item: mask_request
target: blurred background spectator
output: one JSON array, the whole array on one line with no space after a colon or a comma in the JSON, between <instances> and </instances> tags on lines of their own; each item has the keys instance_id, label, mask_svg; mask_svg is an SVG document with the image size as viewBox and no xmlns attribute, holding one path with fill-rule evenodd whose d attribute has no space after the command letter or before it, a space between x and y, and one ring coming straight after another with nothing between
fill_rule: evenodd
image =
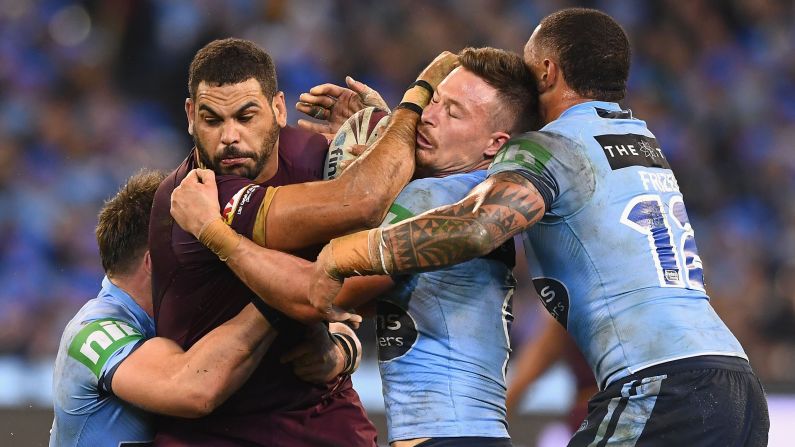
<instances>
[{"instance_id":1,"label":"blurred background spectator","mask_svg":"<svg viewBox=\"0 0 795 447\"><path fill-rule=\"evenodd\" d=\"M102 274L93 232L99 206L139 167L171 169L186 155L192 143L187 134L184 113L188 64L195 51L213 38L235 36L254 40L276 60L281 89L287 94L291 123L300 117L292 107L300 93L321 82L341 83L348 74L378 89L392 105L419 70L441 50L488 45L519 51L542 16L557 9L574 5L600 8L617 18L629 34L633 50L630 90L624 105L649 122L667 154L687 201L714 306L744 345L756 371L769 390L795 391L795 125L795 5L787 0L666 0L524 1L502 0L435 1L407 0L229 0L128 0L75 2L67 0L0 0L0 285L0 404L36 403L47 406L48 371L65 321L88 299L96 295ZM519 342L535 332L534 302L520 303L515 333ZM18 387L8 381L10 371L28 371L31 364L43 367L41 386Z\"/></svg>"}]
</instances>

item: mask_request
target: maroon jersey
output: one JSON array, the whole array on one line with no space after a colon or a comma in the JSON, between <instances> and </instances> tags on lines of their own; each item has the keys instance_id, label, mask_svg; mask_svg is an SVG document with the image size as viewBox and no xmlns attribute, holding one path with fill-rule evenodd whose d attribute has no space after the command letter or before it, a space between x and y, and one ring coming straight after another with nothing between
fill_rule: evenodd
<instances>
[{"instance_id":1,"label":"maroon jersey","mask_svg":"<svg viewBox=\"0 0 795 447\"><path fill-rule=\"evenodd\" d=\"M366 416L349 377L342 377L324 385L314 385L296 378L290 366L279 363L279 357L300 340L279 336L245 385L211 415L200 419L161 418L155 445L168 446L186 445L219 446L231 445L302 446L375 446L376 432ZM194 149L185 161L161 183L156 194L151 215L149 243L153 266L153 297L157 335L172 338L186 350L211 330L235 316L255 296L229 268L195 238L175 224L170 216L170 194L195 165ZM251 239L264 216L275 186L321 179L327 143L323 136L288 127L281 130L278 150L279 164L277 173L266 183L258 185L242 177L223 175L216 177L220 201L226 221L239 233Z\"/></svg>"}]
</instances>

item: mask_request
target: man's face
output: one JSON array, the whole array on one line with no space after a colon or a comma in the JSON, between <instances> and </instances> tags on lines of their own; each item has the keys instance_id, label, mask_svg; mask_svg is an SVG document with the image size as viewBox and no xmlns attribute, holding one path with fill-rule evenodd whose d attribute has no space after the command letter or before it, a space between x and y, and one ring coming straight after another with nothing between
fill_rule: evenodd
<instances>
[{"instance_id":1,"label":"man's face","mask_svg":"<svg viewBox=\"0 0 795 447\"><path fill-rule=\"evenodd\" d=\"M255 180L263 181L268 179L259 179L266 167L276 162L271 158L277 143L280 128L285 120L282 93L277 93L272 102L265 96L257 79L251 78L238 84L213 85L203 82L198 85L195 104L189 99L186 104L190 130L199 154L200 161L208 168L219 174L232 174Z\"/></svg>"},{"instance_id":2,"label":"man's face","mask_svg":"<svg viewBox=\"0 0 795 447\"><path fill-rule=\"evenodd\" d=\"M491 144L494 132L507 130L496 128L494 115L499 112L498 107L497 91L480 78L460 66L452 71L438 86L430 104L424 110L417 131L416 146L417 173L421 176L436 176L469 171L488 163L484 154Z\"/></svg>"}]
</instances>

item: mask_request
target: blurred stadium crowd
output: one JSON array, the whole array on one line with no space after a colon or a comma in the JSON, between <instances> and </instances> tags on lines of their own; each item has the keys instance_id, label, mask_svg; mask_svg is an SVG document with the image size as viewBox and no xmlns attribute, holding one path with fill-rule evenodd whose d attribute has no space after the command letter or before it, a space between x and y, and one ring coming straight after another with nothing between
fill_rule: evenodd
<instances>
[{"instance_id":1,"label":"blurred stadium crowd","mask_svg":"<svg viewBox=\"0 0 795 447\"><path fill-rule=\"evenodd\" d=\"M768 387L795 391L795 140L795 5L784 0L526 1L495 0L441 1L268 0L197 1L177 0L130 0L74 2L65 0L0 0L0 285L0 357L25 362L52 361L64 324L85 301L96 296L102 273L93 232L99 207L128 176L143 166L170 170L190 149L183 112L188 64L195 51L209 40L230 35L252 39L272 54L277 64L280 86L287 94L291 123L300 117L292 108L298 94L321 82L341 83L348 74L380 90L391 105L420 69L441 50L487 45L519 51L541 17L558 8L577 5L601 8L624 24L634 48L627 107L647 121L665 150L687 200L714 306L744 345L759 376ZM533 318L518 319L517 335L531 334Z\"/></svg>"}]
</instances>

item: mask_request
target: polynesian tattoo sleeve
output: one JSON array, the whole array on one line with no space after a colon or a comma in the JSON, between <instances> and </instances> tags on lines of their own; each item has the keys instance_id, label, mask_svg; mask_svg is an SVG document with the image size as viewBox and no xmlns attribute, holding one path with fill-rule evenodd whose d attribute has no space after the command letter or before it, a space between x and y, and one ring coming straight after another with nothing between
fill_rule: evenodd
<instances>
[{"instance_id":1,"label":"polynesian tattoo sleeve","mask_svg":"<svg viewBox=\"0 0 795 447\"><path fill-rule=\"evenodd\" d=\"M534 186L520 174L508 171L495 174L473 190L466 198L455 204L431 210L414 218L384 229L382 237L384 245L383 254L390 273L404 273L435 269L463 262L488 253L516 234L532 225L544 215L545 206L542 197Z\"/></svg>"}]
</instances>

